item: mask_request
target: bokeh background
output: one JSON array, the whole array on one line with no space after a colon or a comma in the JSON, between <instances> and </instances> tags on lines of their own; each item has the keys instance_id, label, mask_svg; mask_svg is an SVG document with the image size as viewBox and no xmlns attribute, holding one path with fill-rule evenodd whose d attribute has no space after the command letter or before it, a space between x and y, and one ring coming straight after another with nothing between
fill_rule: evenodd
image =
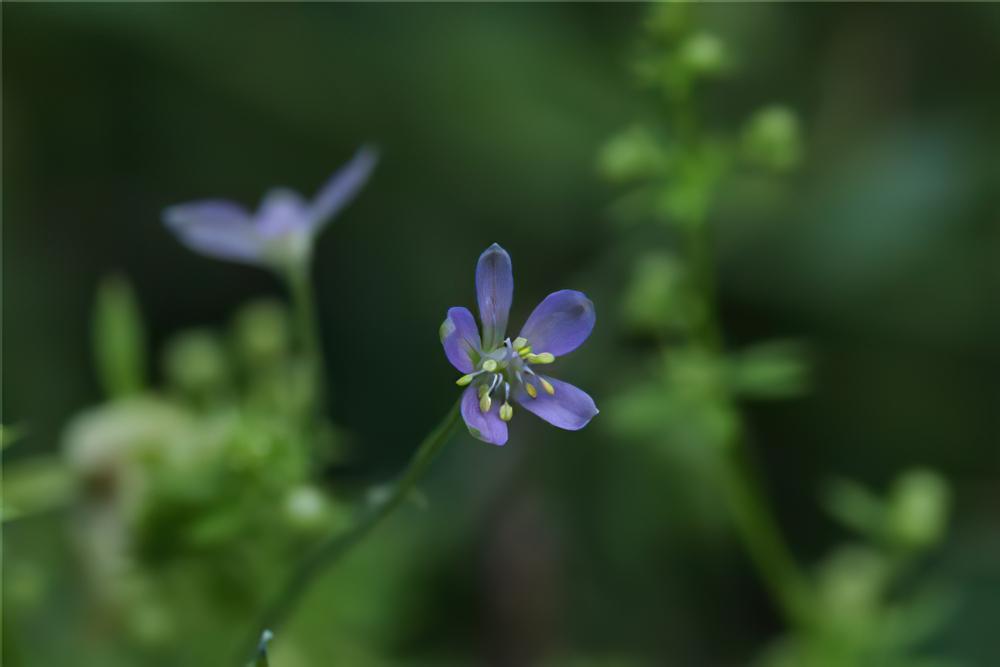
<instances>
[{"instance_id":1,"label":"bokeh background","mask_svg":"<svg viewBox=\"0 0 1000 667\"><path fill-rule=\"evenodd\" d=\"M588 389L602 408L643 376L644 345L620 321L632 265L646 240L614 220L613 203L620 192L600 175L596 158L609 138L636 119L656 118L657 107L637 85L630 66L646 5L4 4L3 421L25 434L4 452L5 468L59 452L72 416L103 400L91 359L91 318L97 284L113 271L131 280L146 324L154 383L163 378L156 359L171 336L192 326L226 326L242 302L262 296L284 297L281 285L264 271L207 260L181 247L159 222L163 206L200 197L227 196L252 205L275 184L310 193L364 141L378 145L382 160L363 195L322 235L314 273L332 393L327 411L350 438L350 455L326 481L357 486L389 478L455 398L454 372L441 353L436 330L448 306L472 304L474 260L489 243L500 242L514 257L516 323L552 289L586 290L596 304L599 326L559 375ZM792 401L746 405L752 448L783 529L800 561L810 563L848 536L823 510L819 498L828 479L846 476L882 489L903 467L930 466L951 483L955 507L947 538L921 571L953 592L955 603L929 648L966 665L1000 665L996 620L1000 615L1000 207L1000 86L1000 8L994 5L720 5L697 8L698 24L720 36L734 55L735 71L707 95L710 120L725 128L764 104L779 102L798 113L805 150L801 167L743 207L746 191L722 192L714 217L722 325L731 346L788 336L807 341L814 364L810 392ZM521 414L504 449L457 437L423 486L428 508L405 507L337 569L320 579L275 645L272 664L745 665L782 626L711 493L679 493L685 474L659 444L620 437L606 408L585 431L565 434ZM3 661L11 665L220 664L247 631L252 614L241 606L132 637L119 623L103 622L72 531L74 512L62 508L4 524Z\"/></svg>"}]
</instances>

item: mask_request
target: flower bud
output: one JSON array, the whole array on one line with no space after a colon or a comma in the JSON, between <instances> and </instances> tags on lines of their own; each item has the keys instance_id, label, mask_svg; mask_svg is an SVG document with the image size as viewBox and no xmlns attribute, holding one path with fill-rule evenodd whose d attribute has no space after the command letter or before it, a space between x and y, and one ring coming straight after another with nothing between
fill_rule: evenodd
<instances>
[{"instance_id":1,"label":"flower bud","mask_svg":"<svg viewBox=\"0 0 1000 667\"><path fill-rule=\"evenodd\" d=\"M684 65L695 74L708 76L720 74L726 69L728 62L728 56L723 42L715 35L708 33L698 33L688 38L680 47L680 58Z\"/></svg>"},{"instance_id":2,"label":"flower bud","mask_svg":"<svg viewBox=\"0 0 1000 667\"><path fill-rule=\"evenodd\" d=\"M795 167L800 161L802 152L800 123L795 113L786 107L780 106L771 106L760 110L753 115L744 127L742 139L743 150L747 159L756 165L777 171L785 171Z\"/></svg>"},{"instance_id":3,"label":"flower bud","mask_svg":"<svg viewBox=\"0 0 1000 667\"><path fill-rule=\"evenodd\" d=\"M904 545L916 548L924 548L939 542L945 531L950 500L950 491L947 484L941 476L930 470L913 470L905 473L897 479L893 486L889 496L888 517L889 528L893 537Z\"/></svg>"}]
</instances>

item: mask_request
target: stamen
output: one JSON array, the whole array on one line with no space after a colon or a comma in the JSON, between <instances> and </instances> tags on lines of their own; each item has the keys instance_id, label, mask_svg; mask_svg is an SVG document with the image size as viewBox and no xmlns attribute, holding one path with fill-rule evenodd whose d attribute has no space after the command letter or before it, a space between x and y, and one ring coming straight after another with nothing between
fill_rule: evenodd
<instances>
[{"instance_id":1,"label":"stamen","mask_svg":"<svg viewBox=\"0 0 1000 667\"><path fill-rule=\"evenodd\" d=\"M513 349L519 351L527 346L528 342L526 338L518 336L512 343Z\"/></svg>"},{"instance_id":2,"label":"stamen","mask_svg":"<svg viewBox=\"0 0 1000 667\"><path fill-rule=\"evenodd\" d=\"M538 378L544 389L549 395L554 395L555 391L554 387L546 379L539 376Z\"/></svg>"},{"instance_id":3,"label":"stamen","mask_svg":"<svg viewBox=\"0 0 1000 667\"><path fill-rule=\"evenodd\" d=\"M513 410L511 405L506 401L500 408L499 412L499 416L502 421L509 422L512 418L513 414Z\"/></svg>"},{"instance_id":4,"label":"stamen","mask_svg":"<svg viewBox=\"0 0 1000 667\"><path fill-rule=\"evenodd\" d=\"M531 398L537 398L537 390L533 385L529 383L525 383L524 386L526 391Z\"/></svg>"},{"instance_id":5,"label":"stamen","mask_svg":"<svg viewBox=\"0 0 1000 667\"><path fill-rule=\"evenodd\" d=\"M498 366L497 362L493 359L488 359L483 362L482 367L483 370L489 372L494 372L497 370Z\"/></svg>"},{"instance_id":6,"label":"stamen","mask_svg":"<svg viewBox=\"0 0 1000 667\"><path fill-rule=\"evenodd\" d=\"M542 364L549 364L555 361L555 357L552 353L544 352L546 353L534 354L528 354L526 358L529 363Z\"/></svg>"},{"instance_id":7,"label":"stamen","mask_svg":"<svg viewBox=\"0 0 1000 667\"><path fill-rule=\"evenodd\" d=\"M473 373L464 375L457 380L456 384L463 387L469 385L475 377L483 373L483 371L478 371Z\"/></svg>"},{"instance_id":8,"label":"stamen","mask_svg":"<svg viewBox=\"0 0 1000 667\"><path fill-rule=\"evenodd\" d=\"M526 358L531 354L531 345L526 345L516 352L521 356L522 360Z\"/></svg>"},{"instance_id":9,"label":"stamen","mask_svg":"<svg viewBox=\"0 0 1000 667\"><path fill-rule=\"evenodd\" d=\"M479 405L480 409L483 413L487 413L491 409L492 402L488 391L487 393L483 394L480 400Z\"/></svg>"}]
</instances>

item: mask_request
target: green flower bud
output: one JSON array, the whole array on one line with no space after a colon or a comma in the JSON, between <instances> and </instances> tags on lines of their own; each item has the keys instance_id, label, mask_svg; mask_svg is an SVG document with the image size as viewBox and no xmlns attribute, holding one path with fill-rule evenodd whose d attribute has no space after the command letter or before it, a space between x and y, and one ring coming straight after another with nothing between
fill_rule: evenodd
<instances>
[{"instance_id":1,"label":"green flower bud","mask_svg":"<svg viewBox=\"0 0 1000 667\"><path fill-rule=\"evenodd\" d=\"M751 117L743 129L742 146L746 158L754 164L777 171L785 171L797 166L801 159L802 152L800 123L795 113L786 107L780 106L772 106L760 110Z\"/></svg>"},{"instance_id":2,"label":"green flower bud","mask_svg":"<svg viewBox=\"0 0 1000 667\"><path fill-rule=\"evenodd\" d=\"M164 354L164 371L169 383L185 393L200 398L217 393L226 386L229 376L229 367L226 351L218 336L207 330L193 330L179 335L169 342Z\"/></svg>"},{"instance_id":3,"label":"green flower bud","mask_svg":"<svg viewBox=\"0 0 1000 667\"><path fill-rule=\"evenodd\" d=\"M728 55L724 44L717 36L707 33L699 33L690 37L681 45L679 54L681 62L694 74L708 76L717 75L724 72L728 64Z\"/></svg>"},{"instance_id":4,"label":"green flower bud","mask_svg":"<svg viewBox=\"0 0 1000 667\"><path fill-rule=\"evenodd\" d=\"M913 470L903 474L895 482L889 495L888 520L891 535L901 544L915 548L926 548L940 541L945 531L950 502L950 490L944 479L935 472L927 470Z\"/></svg>"},{"instance_id":5,"label":"green flower bud","mask_svg":"<svg viewBox=\"0 0 1000 667\"><path fill-rule=\"evenodd\" d=\"M248 305L239 311L234 322L234 333L236 345L241 360L249 366L268 365L280 360L286 356L290 347L290 330L287 310L282 303L272 300L261 300Z\"/></svg>"}]
</instances>

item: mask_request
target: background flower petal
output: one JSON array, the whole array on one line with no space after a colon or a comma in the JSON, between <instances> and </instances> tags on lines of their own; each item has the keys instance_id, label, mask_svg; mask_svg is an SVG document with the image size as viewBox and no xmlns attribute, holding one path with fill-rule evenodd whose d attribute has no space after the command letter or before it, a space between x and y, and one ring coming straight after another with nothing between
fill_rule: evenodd
<instances>
[{"instance_id":1,"label":"background flower petal","mask_svg":"<svg viewBox=\"0 0 1000 667\"><path fill-rule=\"evenodd\" d=\"M555 393L550 395L539 386L537 398L531 398L521 389L515 397L520 406L555 426L567 430L580 430L599 412L593 400L587 393L573 385L547 376L543 376L555 388Z\"/></svg>"},{"instance_id":2,"label":"background flower petal","mask_svg":"<svg viewBox=\"0 0 1000 667\"><path fill-rule=\"evenodd\" d=\"M483 347L487 350L495 348L503 341L513 294L513 280L511 259L507 252L495 242L479 258L476 273L476 286L478 302L483 329Z\"/></svg>"},{"instance_id":3,"label":"background flower petal","mask_svg":"<svg viewBox=\"0 0 1000 667\"><path fill-rule=\"evenodd\" d=\"M494 402L489 412L483 413L479 407L479 399L476 385L471 385L465 389L462 397L461 408L462 416L471 434L478 439L491 444L504 445L508 437L507 423L499 419L499 400Z\"/></svg>"},{"instance_id":4,"label":"background flower petal","mask_svg":"<svg viewBox=\"0 0 1000 667\"><path fill-rule=\"evenodd\" d=\"M441 340L446 356L456 369L463 373L471 373L475 369L474 361L481 348L480 338L477 325L472 314L466 307L454 307L449 310L446 318L442 324L439 331Z\"/></svg>"},{"instance_id":5,"label":"background flower petal","mask_svg":"<svg viewBox=\"0 0 1000 667\"><path fill-rule=\"evenodd\" d=\"M309 223L314 230L334 216L352 200L366 183L378 160L377 151L370 147L364 146L358 150L350 161L331 176L318 192L311 206L309 217Z\"/></svg>"},{"instance_id":6,"label":"background flower petal","mask_svg":"<svg viewBox=\"0 0 1000 667\"><path fill-rule=\"evenodd\" d=\"M215 258L257 265L262 263L263 242L253 225L251 217L244 208L233 202L222 200L206 200L172 206L164 210L163 219L168 228L175 234L184 245L197 252Z\"/></svg>"},{"instance_id":7,"label":"background flower petal","mask_svg":"<svg viewBox=\"0 0 1000 667\"><path fill-rule=\"evenodd\" d=\"M522 329L520 335L526 338L535 353L549 352L556 356L566 354L575 349L588 338L596 322L596 315L593 303L581 292L573 290L560 290L549 295L535 308Z\"/></svg>"},{"instance_id":8,"label":"background flower petal","mask_svg":"<svg viewBox=\"0 0 1000 667\"><path fill-rule=\"evenodd\" d=\"M310 215L308 206L303 198L297 193L290 189L280 188L269 191L262 200L255 216L255 224L260 235L264 238L269 239L297 232L306 232L310 230L309 219Z\"/></svg>"}]
</instances>

